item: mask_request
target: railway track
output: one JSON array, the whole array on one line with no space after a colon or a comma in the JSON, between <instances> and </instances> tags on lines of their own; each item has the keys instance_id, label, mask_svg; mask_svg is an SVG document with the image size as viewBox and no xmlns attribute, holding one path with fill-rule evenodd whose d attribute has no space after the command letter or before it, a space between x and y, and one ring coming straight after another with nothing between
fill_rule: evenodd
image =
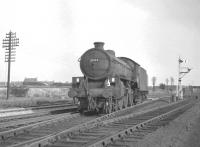
<instances>
[{"instance_id":1,"label":"railway track","mask_svg":"<svg viewBox=\"0 0 200 147\"><path fill-rule=\"evenodd\" d=\"M77 106L70 104L65 104L61 105L57 104L54 109L54 105L48 106L47 106L41 110L40 111L39 107L35 107L34 106L35 110L31 110L31 108L27 109L28 110L26 111L30 111L32 112L27 114L21 113L19 112L27 110L21 109L18 109L2 110L2 113L6 116L6 113L20 113L20 114L12 116L4 117L1 117L0 120L0 132L7 131L13 129L31 124L32 124L48 120L59 118L59 116L60 116L64 115L59 113L74 112L77 110ZM42 107L41 105L40 107Z\"/></svg>"},{"instance_id":2,"label":"railway track","mask_svg":"<svg viewBox=\"0 0 200 147\"><path fill-rule=\"evenodd\" d=\"M60 133L64 130L69 130L72 132L82 129L87 128L87 126L93 127L97 123L114 118L125 115L126 114L133 113L133 111L138 114L141 110L145 111L151 108L157 107L166 104L166 102L159 100L155 101L152 101L140 104L135 106L131 108L124 109L120 111L107 115L101 117L95 116L86 117L78 114L74 114L70 116L65 116L55 119L26 126L15 129L10 130L8 131L0 132L0 138L1 136L0 142L0 146L3 147L9 146L14 147L19 147L24 146L28 144L35 143L36 141L40 141Z\"/></svg>"},{"instance_id":3,"label":"railway track","mask_svg":"<svg viewBox=\"0 0 200 147\"><path fill-rule=\"evenodd\" d=\"M46 102L38 102L38 104L34 106L28 107L29 108L33 109L31 110L43 109L50 108L55 107L53 108L58 107L62 105L73 105L73 102L71 101L61 100L63 101Z\"/></svg>"},{"instance_id":4,"label":"railway track","mask_svg":"<svg viewBox=\"0 0 200 147\"><path fill-rule=\"evenodd\" d=\"M0 110L0 122L4 122L15 119L27 118L37 116L45 115L51 112L62 110L74 110L78 107L77 106L71 103L67 103L65 104L59 104L47 105L41 106L35 107L37 106L32 107L22 108L18 108L8 109Z\"/></svg>"},{"instance_id":5,"label":"railway track","mask_svg":"<svg viewBox=\"0 0 200 147\"><path fill-rule=\"evenodd\" d=\"M132 135L133 138L141 138L137 133L142 130L148 132L154 130L163 122L167 122L176 117L189 108L195 103L188 100L183 101L158 108L153 108L150 112L149 110L141 112L134 114L130 113L126 115L122 115L111 119L107 119L88 124L88 122L83 126L79 128L72 128L51 136L47 137L42 140L37 141L27 145L29 147L39 147L43 146L48 147L76 147L80 146L80 147L84 146L95 147L104 147L108 145L111 146L122 146L122 144L115 142L126 137L128 138L128 135Z\"/></svg>"},{"instance_id":6,"label":"railway track","mask_svg":"<svg viewBox=\"0 0 200 147\"><path fill-rule=\"evenodd\" d=\"M61 114L53 115L44 115L32 117L28 117L19 119L14 119L7 122L1 122L0 125L0 132L7 131L13 129L14 129L25 126L41 122L50 120L57 119L63 116L63 115L67 116L71 114L69 113L65 114Z\"/></svg>"},{"instance_id":7,"label":"railway track","mask_svg":"<svg viewBox=\"0 0 200 147\"><path fill-rule=\"evenodd\" d=\"M107 125L106 127L115 126L112 128L119 128L117 133L115 133L107 137L103 138L96 142L85 146L92 147L105 147L103 146L110 147L127 147L137 145L137 142L141 140L148 134L158 129L158 128L167 124L171 121L176 118L190 108L191 108L194 103L190 103L188 104L186 103L181 106L182 105L173 105L177 107L164 107L156 110L156 109L136 117L128 116L124 119L119 119L119 120ZM55 144L53 145L49 145L49 146L53 147ZM120 127L121 127L123 128L121 130Z\"/></svg>"},{"instance_id":8,"label":"railway track","mask_svg":"<svg viewBox=\"0 0 200 147\"><path fill-rule=\"evenodd\" d=\"M21 108L20 107L18 108L2 109L0 111L0 117L4 117L2 115L6 113L20 112L32 110L36 110L49 109L59 108L60 107L73 106L73 103L71 102L66 101L62 101L60 102L44 103L43 105L43 103L33 106Z\"/></svg>"},{"instance_id":9,"label":"railway track","mask_svg":"<svg viewBox=\"0 0 200 147\"><path fill-rule=\"evenodd\" d=\"M146 135L155 131L159 128L168 124L168 123L176 118L190 108L190 105L187 105L164 114L161 116L156 117L141 123L131 128L129 128L126 130L124 130L114 135L110 136L106 139L91 146L95 147L97 144L100 144L100 146L113 147L128 147L137 146L137 143L145 138Z\"/></svg>"}]
</instances>

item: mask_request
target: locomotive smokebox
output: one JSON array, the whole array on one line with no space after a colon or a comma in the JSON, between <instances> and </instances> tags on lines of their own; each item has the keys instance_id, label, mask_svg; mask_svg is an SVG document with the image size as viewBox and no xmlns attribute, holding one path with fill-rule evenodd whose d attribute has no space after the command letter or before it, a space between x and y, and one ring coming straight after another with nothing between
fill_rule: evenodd
<instances>
[{"instance_id":1,"label":"locomotive smokebox","mask_svg":"<svg viewBox=\"0 0 200 147\"><path fill-rule=\"evenodd\" d=\"M104 44L106 43L102 42L94 42L94 45L95 49L100 49L104 50Z\"/></svg>"}]
</instances>

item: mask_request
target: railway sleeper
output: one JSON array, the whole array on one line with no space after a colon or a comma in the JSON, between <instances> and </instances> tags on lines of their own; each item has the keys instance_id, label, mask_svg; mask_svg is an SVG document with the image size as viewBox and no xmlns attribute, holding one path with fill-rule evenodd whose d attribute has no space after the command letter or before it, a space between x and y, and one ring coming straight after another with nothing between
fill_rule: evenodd
<instances>
[{"instance_id":1,"label":"railway sleeper","mask_svg":"<svg viewBox=\"0 0 200 147\"><path fill-rule=\"evenodd\" d=\"M134 145L132 144L138 144L136 143L142 139L134 138L124 138L126 139L121 139L116 141L112 144L109 144L105 147L129 147Z\"/></svg>"},{"instance_id":2,"label":"railway sleeper","mask_svg":"<svg viewBox=\"0 0 200 147\"><path fill-rule=\"evenodd\" d=\"M64 138L66 139L62 139L57 142L53 143L54 144L60 143L63 144L85 144L89 141L85 140L76 139Z\"/></svg>"},{"instance_id":3,"label":"railway sleeper","mask_svg":"<svg viewBox=\"0 0 200 147\"><path fill-rule=\"evenodd\" d=\"M105 134L105 132L108 132L108 128L103 127L101 128L94 128L89 131L90 132L96 133L100 133Z\"/></svg>"},{"instance_id":4,"label":"railway sleeper","mask_svg":"<svg viewBox=\"0 0 200 147\"><path fill-rule=\"evenodd\" d=\"M77 147L77 145L71 145L71 144L55 144L55 145L48 145L47 147ZM46 146L45 147L46 147Z\"/></svg>"},{"instance_id":5,"label":"railway sleeper","mask_svg":"<svg viewBox=\"0 0 200 147\"><path fill-rule=\"evenodd\" d=\"M103 136L105 133L105 131L100 130L102 131L97 130L99 131L95 130L91 130L88 132L83 132L86 133L90 133L95 134L101 136Z\"/></svg>"},{"instance_id":6,"label":"railway sleeper","mask_svg":"<svg viewBox=\"0 0 200 147\"><path fill-rule=\"evenodd\" d=\"M142 120L148 120L155 117L155 116L159 116L156 114L152 114L154 115L145 116L141 118L138 119Z\"/></svg>"},{"instance_id":7,"label":"railway sleeper","mask_svg":"<svg viewBox=\"0 0 200 147\"><path fill-rule=\"evenodd\" d=\"M153 117L149 118L145 118L141 119L143 118L139 119L135 119L133 118L128 120L128 122L131 121L129 122L134 122L141 123L152 118Z\"/></svg>"},{"instance_id":8,"label":"railway sleeper","mask_svg":"<svg viewBox=\"0 0 200 147\"><path fill-rule=\"evenodd\" d=\"M21 147L25 145L25 144L29 144L42 139L45 137L36 137L38 138L34 138L30 140L31 139L27 140L24 140L19 142L19 140L15 140L14 144L12 143L13 144L9 147ZM12 141L13 141L13 140L12 139Z\"/></svg>"},{"instance_id":9,"label":"railway sleeper","mask_svg":"<svg viewBox=\"0 0 200 147\"><path fill-rule=\"evenodd\" d=\"M131 139L129 140L136 139L134 140L139 140L143 139L144 136L137 135L133 134L127 136L126 137L124 140Z\"/></svg>"},{"instance_id":10,"label":"railway sleeper","mask_svg":"<svg viewBox=\"0 0 200 147\"><path fill-rule=\"evenodd\" d=\"M141 132L150 133L156 130L157 129L148 128L150 129L147 128L143 128L139 130L136 130L136 132Z\"/></svg>"},{"instance_id":11,"label":"railway sleeper","mask_svg":"<svg viewBox=\"0 0 200 147\"><path fill-rule=\"evenodd\" d=\"M125 120L127 121L114 122L112 123L115 124L121 124L132 125L136 125L141 122L133 120L129 121L131 120Z\"/></svg>"},{"instance_id":12,"label":"railway sleeper","mask_svg":"<svg viewBox=\"0 0 200 147\"><path fill-rule=\"evenodd\" d=\"M50 132L50 133L55 131L60 129L55 127L50 128L49 127L45 128L40 128L34 129L28 132L42 132L40 133L44 132L46 133Z\"/></svg>"},{"instance_id":13,"label":"railway sleeper","mask_svg":"<svg viewBox=\"0 0 200 147\"><path fill-rule=\"evenodd\" d=\"M122 123L122 121L119 123L130 125L136 125L144 121L145 120L139 120L141 121L133 119L128 119L130 120L124 120Z\"/></svg>"},{"instance_id":14,"label":"railway sleeper","mask_svg":"<svg viewBox=\"0 0 200 147\"><path fill-rule=\"evenodd\" d=\"M27 141L35 138L33 137L35 136L28 136L24 135L22 136L18 136L14 138L12 138L13 143L14 142L18 142Z\"/></svg>"},{"instance_id":15,"label":"railway sleeper","mask_svg":"<svg viewBox=\"0 0 200 147\"><path fill-rule=\"evenodd\" d=\"M31 132L30 135L32 136L36 136L40 137L45 136L49 134L50 134L52 133L43 132L39 132L33 131L35 132ZM29 134L28 133L28 135L29 135Z\"/></svg>"},{"instance_id":16,"label":"railway sleeper","mask_svg":"<svg viewBox=\"0 0 200 147\"><path fill-rule=\"evenodd\" d=\"M112 143L114 144L118 144L127 145L131 143L136 143L141 139L135 138L124 138L117 140Z\"/></svg>"},{"instance_id":17,"label":"railway sleeper","mask_svg":"<svg viewBox=\"0 0 200 147\"><path fill-rule=\"evenodd\" d=\"M156 114L150 115L152 114L143 114L145 115L141 114L141 116L136 117L138 116L132 118L135 120L144 120L145 119L146 120L154 117ZM148 112L147 111L147 113L148 113Z\"/></svg>"},{"instance_id":18,"label":"railway sleeper","mask_svg":"<svg viewBox=\"0 0 200 147\"><path fill-rule=\"evenodd\" d=\"M148 125L148 127L155 128L155 129L159 127L159 124L153 123L148 123L150 124L146 124L146 128Z\"/></svg>"},{"instance_id":19,"label":"railway sleeper","mask_svg":"<svg viewBox=\"0 0 200 147\"><path fill-rule=\"evenodd\" d=\"M153 131L145 130L137 130L133 132L129 135L136 134L145 135L151 133Z\"/></svg>"},{"instance_id":20,"label":"railway sleeper","mask_svg":"<svg viewBox=\"0 0 200 147\"><path fill-rule=\"evenodd\" d=\"M32 138L38 138L43 136L43 134L38 134L30 133L28 134L22 134L20 135L26 136ZM17 135L16 137L18 137Z\"/></svg>"},{"instance_id":21,"label":"railway sleeper","mask_svg":"<svg viewBox=\"0 0 200 147\"><path fill-rule=\"evenodd\" d=\"M63 142L62 141L60 142L60 141L53 144L45 146L46 147L75 147L80 146L86 143L82 141L76 142L73 141Z\"/></svg>"},{"instance_id":22,"label":"railway sleeper","mask_svg":"<svg viewBox=\"0 0 200 147\"><path fill-rule=\"evenodd\" d=\"M76 139L81 140L88 140L97 139L97 137L93 136L87 136L80 135L76 136L72 136L71 135L70 140L78 140Z\"/></svg>"},{"instance_id":23,"label":"railway sleeper","mask_svg":"<svg viewBox=\"0 0 200 147\"><path fill-rule=\"evenodd\" d=\"M33 132L36 133L44 133L48 134L54 132L55 130L56 129L51 129L48 128L44 129L40 129L32 130L31 133Z\"/></svg>"},{"instance_id":24,"label":"railway sleeper","mask_svg":"<svg viewBox=\"0 0 200 147\"><path fill-rule=\"evenodd\" d=\"M7 143L8 143L8 142L12 144L12 146L15 145L22 143L20 142L25 142L29 140L30 140L30 138L18 137L16 138L10 139L4 142Z\"/></svg>"},{"instance_id":25,"label":"railway sleeper","mask_svg":"<svg viewBox=\"0 0 200 147\"><path fill-rule=\"evenodd\" d=\"M94 132L83 132L85 133L80 133L80 135L88 136L92 136L99 137L103 135L104 134L99 134L98 132L92 133Z\"/></svg>"},{"instance_id":26,"label":"railway sleeper","mask_svg":"<svg viewBox=\"0 0 200 147\"><path fill-rule=\"evenodd\" d=\"M109 144L105 147L131 147L129 145L119 144Z\"/></svg>"},{"instance_id":27,"label":"railway sleeper","mask_svg":"<svg viewBox=\"0 0 200 147\"><path fill-rule=\"evenodd\" d=\"M110 128L111 129L105 128L104 130L100 129L101 130L93 130L94 132L99 133L102 135L100 136L105 136L105 134L108 135L108 134L111 135L119 131L120 131L120 129L112 128L114 129Z\"/></svg>"},{"instance_id":28,"label":"railway sleeper","mask_svg":"<svg viewBox=\"0 0 200 147\"><path fill-rule=\"evenodd\" d=\"M130 147L130 145L136 142L138 141L136 141L127 139L125 140L119 139L121 140L118 140L111 144L106 145L106 147Z\"/></svg>"},{"instance_id":29,"label":"railway sleeper","mask_svg":"<svg viewBox=\"0 0 200 147\"><path fill-rule=\"evenodd\" d=\"M137 125L135 124L131 124L121 123L115 124L117 123L112 123L112 126L120 126L118 127L122 126L126 128L128 127L132 127L133 125Z\"/></svg>"},{"instance_id":30,"label":"railway sleeper","mask_svg":"<svg viewBox=\"0 0 200 147\"><path fill-rule=\"evenodd\" d=\"M107 126L104 126L104 128L110 129L114 128L112 129L117 129L118 130L124 128L128 128L124 126L126 125L113 125L111 124Z\"/></svg>"},{"instance_id":31,"label":"railway sleeper","mask_svg":"<svg viewBox=\"0 0 200 147\"><path fill-rule=\"evenodd\" d=\"M147 134L149 133L144 133L133 131L135 132L133 132L127 136L132 136L143 137Z\"/></svg>"}]
</instances>

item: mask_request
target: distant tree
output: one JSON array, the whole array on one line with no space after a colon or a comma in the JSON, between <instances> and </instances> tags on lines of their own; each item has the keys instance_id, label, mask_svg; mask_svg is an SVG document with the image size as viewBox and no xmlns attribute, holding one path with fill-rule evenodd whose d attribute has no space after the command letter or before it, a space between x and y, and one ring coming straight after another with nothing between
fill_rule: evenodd
<instances>
[{"instance_id":1,"label":"distant tree","mask_svg":"<svg viewBox=\"0 0 200 147\"><path fill-rule=\"evenodd\" d=\"M153 91L155 91L156 78L157 77L153 76L152 79Z\"/></svg>"},{"instance_id":2,"label":"distant tree","mask_svg":"<svg viewBox=\"0 0 200 147\"><path fill-rule=\"evenodd\" d=\"M165 88L165 84L164 83L160 83L159 88L164 90Z\"/></svg>"},{"instance_id":3,"label":"distant tree","mask_svg":"<svg viewBox=\"0 0 200 147\"><path fill-rule=\"evenodd\" d=\"M175 85L174 84L174 78L172 77L170 77L171 86Z\"/></svg>"},{"instance_id":4,"label":"distant tree","mask_svg":"<svg viewBox=\"0 0 200 147\"><path fill-rule=\"evenodd\" d=\"M169 79L167 77L166 82L166 86L168 92L168 87Z\"/></svg>"},{"instance_id":5,"label":"distant tree","mask_svg":"<svg viewBox=\"0 0 200 147\"><path fill-rule=\"evenodd\" d=\"M25 97L27 95L29 88L28 88L25 86L13 86L12 88L11 86L10 94L11 94L16 97Z\"/></svg>"},{"instance_id":6,"label":"distant tree","mask_svg":"<svg viewBox=\"0 0 200 147\"><path fill-rule=\"evenodd\" d=\"M170 77L170 89L171 93L173 90L174 82L174 78L172 77Z\"/></svg>"},{"instance_id":7,"label":"distant tree","mask_svg":"<svg viewBox=\"0 0 200 147\"><path fill-rule=\"evenodd\" d=\"M166 85L168 85L169 79L167 77L166 81Z\"/></svg>"}]
</instances>

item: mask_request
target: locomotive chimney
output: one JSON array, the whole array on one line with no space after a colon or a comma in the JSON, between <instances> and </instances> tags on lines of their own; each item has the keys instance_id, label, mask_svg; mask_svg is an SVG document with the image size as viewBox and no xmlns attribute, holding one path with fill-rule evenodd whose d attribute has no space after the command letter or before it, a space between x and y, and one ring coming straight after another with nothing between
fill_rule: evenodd
<instances>
[{"instance_id":1,"label":"locomotive chimney","mask_svg":"<svg viewBox=\"0 0 200 147\"><path fill-rule=\"evenodd\" d=\"M103 49L104 45L104 42L94 42L94 45L95 49L102 49L103 51L104 47Z\"/></svg>"}]
</instances>

